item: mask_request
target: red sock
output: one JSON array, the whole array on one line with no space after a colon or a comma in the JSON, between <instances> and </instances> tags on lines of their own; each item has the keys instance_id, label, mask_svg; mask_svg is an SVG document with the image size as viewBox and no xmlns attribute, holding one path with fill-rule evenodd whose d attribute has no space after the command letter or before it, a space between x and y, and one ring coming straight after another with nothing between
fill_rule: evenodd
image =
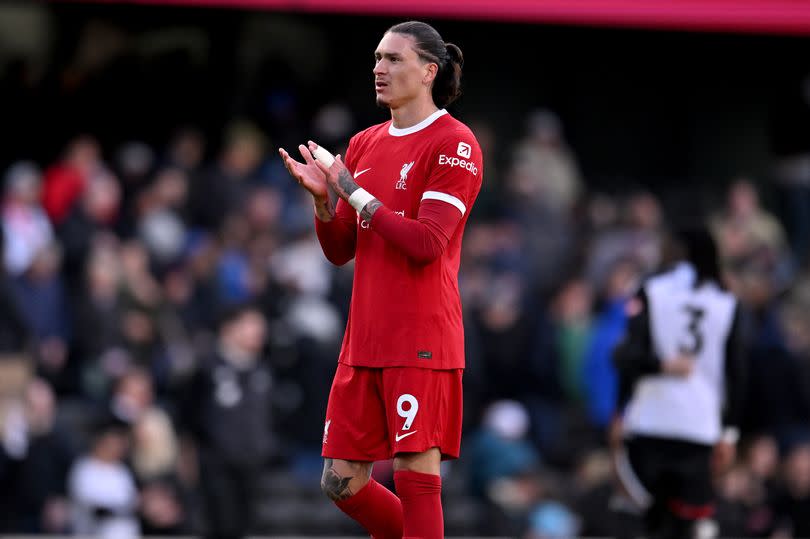
<instances>
[{"instance_id":1,"label":"red sock","mask_svg":"<svg viewBox=\"0 0 810 539\"><path fill-rule=\"evenodd\" d=\"M335 502L338 508L363 526L374 539L401 539L403 531L403 517L402 506L398 497L385 487L371 478L368 483L355 494L347 499Z\"/></svg>"},{"instance_id":2,"label":"red sock","mask_svg":"<svg viewBox=\"0 0 810 539\"><path fill-rule=\"evenodd\" d=\"M444 537L443 515L441 501L441 476L410 471L395 471L394 477L397 493L401 499L403 514L403 539L440 539Z\"/></svg>"}]
</instances>

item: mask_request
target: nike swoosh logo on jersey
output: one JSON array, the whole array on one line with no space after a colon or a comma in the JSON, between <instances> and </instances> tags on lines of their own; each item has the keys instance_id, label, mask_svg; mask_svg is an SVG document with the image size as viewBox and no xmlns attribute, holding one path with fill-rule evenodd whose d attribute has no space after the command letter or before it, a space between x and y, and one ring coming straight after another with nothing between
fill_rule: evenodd
<instances>
[{"instance_id":1,"label":"nike swoosh logo on jersey","mask_svg":"<svg viewBox=\"0 0 810 539\"><path fill-rule=\"evenodd\" d=\"M395 441L398 442L406 437L416 433L419 431L415 431L417 430L410 432L400 435L401 434L396 434L395 437Z\"/></svg>"},{"instance_id":2,"label":"nike swoosh logo on jersey","mask_svg":"<svg viewBox=\"0 0 810 539\"><path fill-rule=\"evenodd\" d=\"M354 173L354 178L356 178L368 171L371 170L371 167L368 168Z\"/></svg>"}]
</instances>

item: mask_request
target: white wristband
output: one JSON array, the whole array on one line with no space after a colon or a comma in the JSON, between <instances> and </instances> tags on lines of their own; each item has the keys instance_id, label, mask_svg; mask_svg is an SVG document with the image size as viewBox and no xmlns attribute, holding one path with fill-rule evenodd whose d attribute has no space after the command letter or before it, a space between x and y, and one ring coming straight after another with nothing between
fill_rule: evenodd
<instances>
[{"instance_id":1,"label":"white wristband","mask_svg":"<svg viewBox=\"0 0 810 539\"><path fill-rule=\"evenodd\" d=\"M362 188L359 188L353 192L348 201L351 206L358 212L361 212L366 205L371 201L376 198Z\"/></svg>"}]
</instances>

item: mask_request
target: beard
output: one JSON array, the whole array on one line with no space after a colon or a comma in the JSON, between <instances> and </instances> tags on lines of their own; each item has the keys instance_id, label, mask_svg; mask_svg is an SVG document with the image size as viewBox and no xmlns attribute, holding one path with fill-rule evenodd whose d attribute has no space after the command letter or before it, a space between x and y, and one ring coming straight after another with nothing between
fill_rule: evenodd
<instances>
[{"instance_id":1,"label":"beard","mask_svg":"<svg viewBox=\"0 0 810 539\"><path fill-rule=\"evenodd\" d=\"M378 95L375 100L377 107L384 109L390 109L390 103L386 101Z\"/></svg>"}]
</instances>

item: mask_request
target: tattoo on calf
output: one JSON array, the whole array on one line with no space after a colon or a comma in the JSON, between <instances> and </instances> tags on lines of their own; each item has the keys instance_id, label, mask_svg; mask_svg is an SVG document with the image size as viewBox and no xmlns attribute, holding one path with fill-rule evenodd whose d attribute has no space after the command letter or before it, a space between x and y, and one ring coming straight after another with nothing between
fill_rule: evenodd
<instances>
[{"instance_id":1,"label":"tattoo on calf","mask_svg":"<svg viewBox=\"0 0 810 539\"><path fill-rule=\"evenodd\" d=\"M324 493L333 501L345 500L353 495L349 487L349 483L353 477L343 477L330 466L323 474L321 481L321 487Z\"/></svg>"}]
</instances>

